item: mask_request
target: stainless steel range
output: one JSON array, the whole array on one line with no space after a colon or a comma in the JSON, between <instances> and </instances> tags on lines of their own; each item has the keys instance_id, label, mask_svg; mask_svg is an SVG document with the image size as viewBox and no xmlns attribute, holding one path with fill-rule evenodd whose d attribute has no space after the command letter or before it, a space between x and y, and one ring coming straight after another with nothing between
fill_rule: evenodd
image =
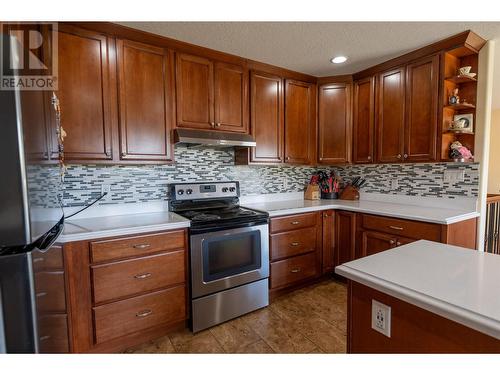
<instances>
[{"instance_id":1,"label":"stainless steel range","mask_svg":"<svg viewBox=\"0 0 500 375\"><path fill-rule=\"evenodd\" d=\"M169 209L191 220L190 233L191 296L192 304L192 330L196 332L226 321L268 305L269 250L268 233L268 214L239 206L239 182L224 182L222 183L193 183L173 184L169 186L170 202Z\"/></svg>"}]
</instances>

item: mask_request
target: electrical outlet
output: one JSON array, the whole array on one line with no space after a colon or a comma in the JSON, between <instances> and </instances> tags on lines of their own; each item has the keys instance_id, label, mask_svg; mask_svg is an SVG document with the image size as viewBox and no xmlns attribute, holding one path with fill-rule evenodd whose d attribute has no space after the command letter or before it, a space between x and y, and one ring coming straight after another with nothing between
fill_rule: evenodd
<instances>
[{"instance_id":1,"label":"electrical outlet","mask_svg":"<svg viewBox=\"0 0 500 375\"><path fill-rule=\"evenodd\" d=\"M372 300L372 322L371 327L375 330L384 335L391 338L391 307L381 303L375 300Z\"/></svg>"},{"instance_id":2,"label":"electrical outlet","mask_svg":"<svg viewBox=\"0 0 500 375\"><path fill-rule=\"evenodd\" d=\"M101 185L101 195L105 194L103 193L107 193L107 195L102 199L105 200L106 200L110 198L111 192L111 186L106 184L102 184L104 185Z\"/></svg>"},{"instance_id":3,"label":"electrical outlet","mask_svg":"<svg viewBox=\"0 0 500 375\"><path fill-rule=\"evenodd\" d=\"M453 184L454 183L463 182L465 178L465 174L463 170L445 170L444 173L443 177L443 181L449 183Z\"/></svg>"}]
</instances>

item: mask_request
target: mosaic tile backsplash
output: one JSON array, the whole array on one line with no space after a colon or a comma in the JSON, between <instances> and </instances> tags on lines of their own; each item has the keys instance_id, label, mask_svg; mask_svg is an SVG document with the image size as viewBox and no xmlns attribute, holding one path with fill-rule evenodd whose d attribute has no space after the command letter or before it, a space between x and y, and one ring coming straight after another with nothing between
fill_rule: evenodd
<instances>
[{"instance_id":1,"label":"mosaic tile backsplash","mask_svg":"<svg viewBox=\"0 0 500 375\"><path fill-rule=\"evenodd\" d=\"M172 165L151 165L129 166L69 165L64 186L64 202L66 206L79 206L90 202L101 194L101 185L111 185L111 196L98 204L134 203L167 199L167 184L175 182L190 182L235 180L240 181L241 196L260 194L303 191L312 173L318 169L327 170L333 169L346 180L360 175L368 180L362 191L373 193L398 194L406 195L453 198L458 196L467 197L476 197L478 193L479 171L479 164L455 164L451 163L362 165L325 168L321 167L299 166L234 166L234 153L233 149L194 148L178 145L175 149L176 164ZM443 172L447 169L459 169L464 171L465 181L453 185L443 180ZM392 180L397 180L397 188L392 189Z\"/></svg>"}]
</instances>

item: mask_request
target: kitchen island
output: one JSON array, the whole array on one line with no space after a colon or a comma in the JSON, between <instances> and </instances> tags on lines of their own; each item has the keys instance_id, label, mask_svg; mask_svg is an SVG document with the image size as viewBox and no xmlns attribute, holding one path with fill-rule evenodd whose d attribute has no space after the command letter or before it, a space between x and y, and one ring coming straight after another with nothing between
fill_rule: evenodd
<instances>
[{"instance_id":1,"label":"kitchen island","mask_svg":"<svg viewBox=\"0 0 500 375\"><path fill-rule=\"evenodd\" d=\"M500 353L500 301L498 289L500 282L500 256L429 241L423 240L340 265L336 269L336 273L349 279L348 302L348 353Z\"/></svg>"}]
</instances>

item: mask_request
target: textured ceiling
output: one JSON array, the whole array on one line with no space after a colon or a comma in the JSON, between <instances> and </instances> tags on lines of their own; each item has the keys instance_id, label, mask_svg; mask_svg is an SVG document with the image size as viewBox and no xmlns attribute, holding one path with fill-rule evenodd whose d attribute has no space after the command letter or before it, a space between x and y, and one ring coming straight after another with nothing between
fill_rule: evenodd
<instances>
[{"instance_id":1,"label":"textured ceiling","mask_svg":"<svg viewBox=\"0 0 500 375\"><path fill-rule=\"evenodd\" d=\"M469 29L486 39L500 39L500 22L336 22L125 22L120 24L195 44L317 76L325 76L354 73L381 62ZM334 65L329 62L330 58L337 55L346 55L350 59L344 64ZM500 66L495 73L497 85L494 92L500 92ZM494 96L495 107L500 107L500 93ZM497 60L500 65L500 40L497 44Z\"/></svg>"}]
</instances>

